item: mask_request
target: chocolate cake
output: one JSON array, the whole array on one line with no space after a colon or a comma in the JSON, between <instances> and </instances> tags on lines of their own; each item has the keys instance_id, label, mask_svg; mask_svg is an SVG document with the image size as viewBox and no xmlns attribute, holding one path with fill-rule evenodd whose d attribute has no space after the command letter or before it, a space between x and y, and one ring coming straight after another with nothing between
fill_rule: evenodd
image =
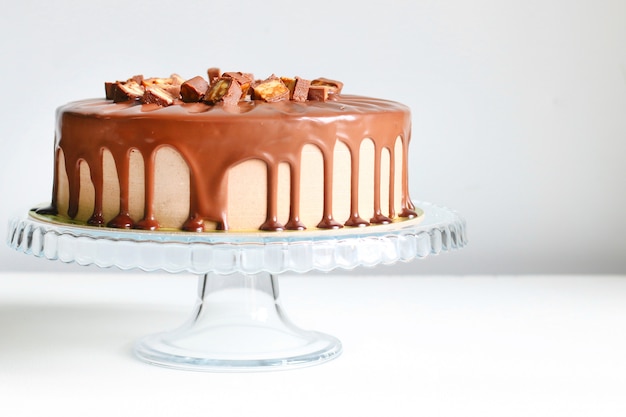
<instances>
[{"instance_id":1,"label":"chocolate cake","mask_svg":"<svg viewBox=\"0 0 626 417\"><path fill-rule=\"evenodd\" d=\"M384 224L418 216L408 192L408 157L411 122L409 109L404 105L387 100L342 94L342 82L321 78L310 81L299 77L271 77L258 80L248 73L225 72L210 68L206 79L200 75L187 80L175 75L165 78L147 78L136 76L124 81L105 83L106 98L73 102L59 108L57 114L54 179L51 205L37 210L41 214L53 214L58 218L94 226L151 230L224 231L330 229Z\"/></svg>"}]
</instances>

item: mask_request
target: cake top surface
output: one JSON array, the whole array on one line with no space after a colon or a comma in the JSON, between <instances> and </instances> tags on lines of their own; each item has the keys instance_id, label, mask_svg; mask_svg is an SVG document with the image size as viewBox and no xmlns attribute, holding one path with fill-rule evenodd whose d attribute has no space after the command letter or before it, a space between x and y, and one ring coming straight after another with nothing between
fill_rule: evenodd
<instances>
[{"instance_id":1,"label":"cake top surface","mask_svg":"<svg viewBox=\"0 0 626 417\"><path fill-rule=\"evenodd\" d=\"M136 75L124 81L105 82L106 99L90 99L68 103L60 108L61 112L94 117L113 118L117 117L128 118L186 118L216 120L222 118L230 119L245 114L247 119L257 116L261 118L284 117L291 119L301 116L315 118L373 114L388 112L408 113L408 107L393 101L368 97L342 94L343 83L329 78L317 78L311 81L300 77L279 77L273 74L266 79L256 79L251 73L235 72L222 72L217 68L208 68L206 79L200 75L186 80L175 73L166 78L147 78L142 75Z\"/></svg>"},{"instance_id":2,"label":"cake top surface","mask_svg":"<svg viewBox=\"0 0 626 417\"><path fill-rule=\"evenodd\" d=\"M122 144L127 148L143 149L146 154L154 146L173 145L188 159L186 154L207 152L207 157L218 151L214 148L223 144L236 153L235 161L269 154L285 159L294 159L304 143L330 149L338 139L356 149L365 137L378 141L379 145L391 149L397 137L408 137L410 130L410 112L407 106L393 101L369 97L341 94L344 83L326 78L319 78L311 81L298 77L278 77L274 75L260 81L248 73L222 72L215 68L207 70L208 80L198 76L186 80L175 74L167 78L149 78L135 76L126 80L105 83L106 98L77 101L60 107L57 114L57 146L87 153L86 147L111 148ZM92 138L88 143L83 142L85 137Z\"/></svg>"}]
</instances>

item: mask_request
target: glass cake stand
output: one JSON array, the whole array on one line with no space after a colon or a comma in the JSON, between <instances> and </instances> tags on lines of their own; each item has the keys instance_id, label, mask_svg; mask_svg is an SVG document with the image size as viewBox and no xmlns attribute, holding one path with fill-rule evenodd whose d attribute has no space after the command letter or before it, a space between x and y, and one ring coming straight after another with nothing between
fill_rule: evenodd
<instances>
[{"instance_id":1,"label":"glass cake stand","mask_svg":"<svg viewBox=\"0 0 626 417\"><path fill-rule=\"evenodd\" d=\"M188 272L199 276L198 297L191 318L177 329L143 337L135 345L136 356L149 363L179 369L211 371L241 371L286 369L320 364L335 358L341 354L342 346L338 338L319 332L303 330L289 322L280 301L277 275L286 272L329 271L337 268L350 269L357 267L408 261L463 247L467 242L465 220L449 208L418 202L419 214L418 218L364 228L345 228L332 231L266 232L216 232L212 233L152 232L89 227L64 223L30 212L27 217L10 220L7 242L13 249L47 259L103 267L117 267L124 270L137 268L146 271Z\"/></svg>"}]
</instances>

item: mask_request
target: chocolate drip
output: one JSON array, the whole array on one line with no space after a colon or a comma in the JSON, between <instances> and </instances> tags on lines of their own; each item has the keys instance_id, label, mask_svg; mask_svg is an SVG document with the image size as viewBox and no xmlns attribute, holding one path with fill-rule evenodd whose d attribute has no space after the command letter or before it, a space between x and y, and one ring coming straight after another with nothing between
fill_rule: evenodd
<instances>
[{"instance_id":1,"label":"chocolate drip","mask_svg":"<svg viewBox=\"0 0 626 417\"><path fill-rule=\"evenodd\" d=\"M288 230L305 230L306 228L304 224L300 220L300 164L291 163L290 166L290 207L289 220L284 227Z\"/></svg>"},{"instance_id":2,"label":"chocolate drip","mask_svg":"<svg viewBox=\"0 0 626 417\"><path fill-rule=\"evenodd\" d=\"M154 203L155 181L155 169L154 169L156 154L156 152L153 148L146 157L144 155L144 173L145 197L144 215L142 219L133 226L136 228L146 230L155 230L159 228L159 224L154 214Z\"/></svg>"},{"instance_id":3,"label":"chocolate drip","mask_svg":"<svg viewBox=\"0 0 626 417\"><path fill-rule=\"evenodd\" d=\"M114 159L120 188L120 197L119 212L117 216L107 223L107 227L122 228L129 229L134 227L134 223L130 215L130 210L129 206L130 198L130 156L133 149L129 149L124 152L120 152L122 158Z\"/></svg>"},{"instance_id":4,"label":"chocolate drip","mask_svg":"<svg viewBox=\"0 0 626 417\"><path fill-rule=\"evenodd\" d=\"M359 175L360 163L359 165L360 157L360 145L350 149L351 165L351 187L350 216L344 225L352 227L367 226L370 223L360 217L358 205L359 197Z\"/></svg>"},{"instance_id":5,"label":"chocolate drip","mask_svg":"<svg viewBox=\"0 0 626 417\"><path fill-rule=\"evenodd\" d=\"M300 219L300 160L303 146L309 144L317 147L323 155L323 213L318 228L338 228L344 226L333 217L333 159L335 143L339 140L346 144L351 154L351 173L350 216L345 222L345 226L360 226L369 224L359 216L358 198L360 147L364 138L372 138L375 144L374 216L372 223L386 223L394 217L395 141L400 138L403 150L402 165L401 217L411 217L416 215L408 194L408 155L410 116L408 107L390 101L354 96L338 96L327 102L241 102L236 106L194 104L180 104L164 107L93 100L72 103L60 109L56 147L64 152L69 184L69 200L68 215L73 218L78 212L80 185L80 164L83 160L89 167L95 191L94 212L89 221L102 226L103 175L102 152L106 149L111 152L116 166L120 189L119 213L107 225L114 227L153 230L160 228L155 211L155 156L160 147L169 146L179 153L189 168L190 199L188 219L180 228L190 231L204 231L204 221L216 222L218 230L228 230L227 205L228 171L246 160L259 159L267 164L267 210L265 222L258 227L263 230L303 230L304 226ZM144 215L140 221L134 223L129 214L130 158L131 150L136 150L143 156L145 177ZM278 220L278 165L286 161L290 171L290 209L288 222L283 226ZM381 154L385 148L390 151L390 216L383 215L381 208ZM51 209L57 208L57 167Z\"/></svg>"},{"instance_id":6,"label":"chocolate drip","mask_svg":"<svg viewBox=\"0 0 626 417\"><path fill-rule=\"evenodd\" d=\"M278 220L278 165L274 163L267 163L267 217L264 223L259 228L260 230L271 231L281 231L285 228Z\"/></svg>"},{"instance_id":7,"label":"chocolate drip","mask_svg":"<svg viewBox=\"0 0 626 417\"><path fill-rule=\"evenodd\" d=\"M323 215L322 219L316 227L324 229L332 229L343 228L342 224L336 221L333 217L332 208L333 208L332 201L333 184L334 146L334 141L330 148L323 151L324 188Z\"/></svg>"},{"instance_id":8,"label":"chocolate drip","mask_svg":"<svg viewBox=\"0 0 626 417\"><path fill-rule=\"evenodd\" d=\"M97 158L96 164L90 165L90 172L91 180L94 185L95 190L96 190L94 198L94 209L91 217L87 220L87 224L94 226L103 226L105 222L103 214L103 203L104 193L97 190L104 190L103 163L103 152L101 148Z\"/></svg>"},{"instance_id":9,"label":"chocolate drip","mask_svg":"<svg viewBox=\"0 0 626 417\"><path fill-rule=\"evenodd\" d=\"M391 223L391 219L386 216L382 215L381 204L381 172L382 148L377 146L375 150L374 180L374 216L370 220L371 223L378 224L386 224Z\"/></svg>"},{"instance_id":10,"label":"chocolate drip","mask_svg":"<svg viewBox=\"0 0 626 417\"><path fill-rule=\"evenodd\" d=\"M69 192L69 198L68 215L72 218L76 217L78 211L80 188L80 166L81 160L77 159L68 167L73 169L68 172ZM67 161L67 155L66 158L66 167L68 166ZM103 191L101 190L96 190L96 193Z\"/></svg>"},{"instance_id":11,"label":"chocolate drip","mask_svg":"<svg viewBox=\"0 0 626 417\"><path fill-rule=\"evenodd\" d=\"M395 216L395 167L395 146L389 149L390 161L389 184L389 218L394 218Z\"/></svg>"},{"instance_id":12,"label":"chocolate drip","mask_svg":"<svg viewBox=\"0 0 626 417\"><path fill-rule=\"evenodd\" d=\"M401 211L398 217L408 218L412 218L417 217L417 213L409 195L408 176L408 171L406 168L403 173L402 180L401 207ZM407 136L402 142L403 148L403 166L408 168L408 148L410 137L411 136ZM408 132L407 135L411 135Z\"/></svg>"}]
</instances>

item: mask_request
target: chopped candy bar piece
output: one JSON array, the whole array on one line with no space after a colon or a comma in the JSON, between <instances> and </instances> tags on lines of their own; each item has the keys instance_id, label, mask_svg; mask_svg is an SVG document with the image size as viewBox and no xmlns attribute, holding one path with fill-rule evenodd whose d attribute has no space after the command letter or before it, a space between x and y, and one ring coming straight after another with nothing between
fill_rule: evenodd
<instances>
[{"instance_id":1,"label":"chopped candy bar piece","mask_svg":"<svg viewBox=\"0 0 626 417\"><path fill-rule=\"evenodd\" d=\"M221 77L221 72L219 68L213 67L212 67L207 70L209 85L213 85L216 80Z\"/></svg>"},{"instance_id":2,"label":"chopped candy bar piece","mask_svg":"<svg viewBox=\"0 0 626 417\"><path fill-rule=\"evenodd\" d=\"M304 102L308 100L319 101L336 100L335 95L342 91L343 83L339 81L326 78L317 78L312 81L297 77L278 77L273 74L265 80L256 80L252 73L236 72L228 72L222 73L218 67L212 67L207 70L208 80L198 76L185 80L179 75L174 73L167 78L152 77L147 79L142 75L136 75L125 81L105 82L105 97L115 102L136 101L155 103L168 106L180 98L184 102L204 102L210 104L214 104L221 101L227 104L234 104L241 100L246 100L249 95L251 100L262 100L268 102L275 102L285 100ZM142 98L146 94L150 95L146 98ZM159 87L153 91L152 87Z\"/></svg>"},{"instance_id":3,"label":"chopped candy bar piece","mask_svg":"<svg viewBox=\"0 0 626 417\"><path fill-rule=\"evenodd\" d=\"M283 100L288 100L290 92L288 87L278 78L273 76L253 87L254 93L254 98L263 100L267 102L275 102Z\"/></svg>"},{"instance_id":4,"label":"chopped candy bar piece","mask_svg":"<svg viewBox=\"0 0 626 417\"><path fill-rule=\"evenodd\" d=\"M180 91L181 85L179 84L167 84L163 85L159 85L159 87L166 91L172 96L176 98L180 97Z\"/></svg>"},{"instance_id":5,"label":"chopped candy bar piece","mask_svg":"<svg viewBox=\"0 0 626 417\"><path fill-rule=\"evenodd\" d=\"M107 100L113 100L115 96L115 94L117 87L117 83L113 82L105 82L105 96Z\"/></svg>"},{"instance_id":6,"label":"chopped candy bar piece","mask_svg":"<svg viewBox=\"0 0 626 417\"><path fill-rule=\"evenodd\" d=\"M225 77L216 80L214 84L210 86L205 95L203 101L214 104L222 100L225 104L230 105L237 104L242 95L242 91L238 82L231 78Z\"/></svg>"},{"instance_id":7,"label":"chopped candy bar piece","mask_svg":"<svg viewBox=\"0 0 626 417\"><path fill-rule=\"evenodd\" d=\"M311 83L309 80L303 79L299 77L296 77L296 80L292 99L295 101L303 102L307 100L310 87Z\"/></svg>"},{"instance_id":8,"label":"chopped candy bar piece","mask_svg":"<svg viewBox=\"0 0 626 417\"><path fill-rule=\"evenodd\" d=\"M174 73L175 74L171 74L170 78L171 82L169 82L173 85L183 85L181 84L185 81L184 78L179 75Z\"/></svg>"},{"instance_id":9,"label":"chopped candy bar piece","mask_svg":"<svg viewBox=\"0 0 626 417\"><path fill-rule=\"evenodd\" d=\"M201 76L197 76L193 78L184 82L180 87L180 94L183 102L199 102L203 99L205 94L209 87L209 85L205 79Z\"/></svg>"},{"instance_id":10,"label":"chopped candy bar piece","mask_svg":"<svg viewBox=\"0 0 626 417\"><path fill-rule=\"evenodd\" d=\"M254 80L254 76L252 74L239 72L226 72L221 76L224 77L232 78L234 79L241 84L250 83Z\"/></svg>"},{"instance_id":11,"label":"chopped candy bar piece","mask_svg":"<svg viewBox=\"0 0 626 417\"><path fill-rule=\"evenodd\" d=\"M235 72L226 72L221 76L232 78L238 82L242 90L242 98L245 98L249 91L251 84L254 80L254 75L249 73Z\"/></svg>"},{"instance_id":12,"label":"chopped candy bar piece","mask_svg":"<svg viewBox=\"0 0 626 417\"><path fill-rule=\"evenodd\" d=\"M153 85L146 87L145 92L142 98L142 102L147 104L152 103L157 104L161 106L168 106L174 103L175 96L171 95L168 91L161 86L157 85Z\"/></svg>"},{"instance_id":13,"label":"chopped candy bar piece","mask_svg":"<svg viewBox=\"0 0 626 417\"><path fill-rule=\"evenodd\" d=\"M290 100L302 102L306 101L308 96L308 92L310 85L310 81L301 78L296 76L295 78L287 77L281 77L281 79L285 85L289 88L290 92Z\"/></svg>"},{"instance_id":14,"label":"chopped candy bar piece","mask_svg":"<svg viewBox=\"0 0 626 417\"><path fill-rule=\"evenodd\" d=\"M294 90L295 88L296 79L295 78L287 77L280 77L281 80L289 90L290 92L290 100L292 99Z\"/></svg>"},{"instance_id":15,"label":"chopped candy bar piece","mask_svg":"<svg viewBox=\"0 0 626 417\"><path fill-rule=\"evenodd\" d=\"M144 79L144 76L141 74L137 75L132 76L129 80L126 81L133 81L137 83L138 84L142 84Z\"/></svg>"},{"instance_id":16,"label":"chopped candy bar piece","mask_svg":"<svg viewBox=\"0 0 626 417\"><path fill-rule=\"evenodd\" d=\"M343 83L339 81L329 79L325 78L317 78L311 82L312 87L313 86L326 86L331 87L330 93L335 94L340 94L343 87Z\"/></svg>"},{"instance_id":17,"label":"chopped candy bar piece","mask_svg":"<svg viewBox=\"0 0 626 417\"><path fill-rule=\"evenodd\" d=\"M169 78L150 77L152 78L142 79L144 80L140 83L145 87L152 85L161 85L170 84L172 83L170 78Z\"/></svg>"},{"instance_id":18,"label":"chopped candy bar piece","mask_svg":"<svg viewBox=\"0 0 626 417\"><path fill-rule=\"evenodd\" d=\"M328 101L330 92L332 87L325 85L311 85L308 91L308 100L315 101Z\"/></svg>"},{"instance_id":19,"label":"chopped candy bar piece","mask_svg":"<svg viewBox=\"0 0 626 417\"><path fill-rule=\"evenodd\" d=\"M144 88L140 84L133 80L128 80L130 81L116 83L117 87L115 90L115 94L113 98L114 102L122 102L136 100L140 100L144 93Z\"/></svg>"},{"instance_id":20,"label":"chopped candy bar piece","mask_svg":"<svg viewBox=\"0 0 626 417\"><path fill-rule=\"evenodd\" d=\"M166 91L174 97L178 97L180 93L180 86L184 80L180 76L176 74L172 74L169 78L152 78L144 79L141 84L146 88L149 86L153 86L155 85L160 87Z\"/></svg>"}]
</instances>

